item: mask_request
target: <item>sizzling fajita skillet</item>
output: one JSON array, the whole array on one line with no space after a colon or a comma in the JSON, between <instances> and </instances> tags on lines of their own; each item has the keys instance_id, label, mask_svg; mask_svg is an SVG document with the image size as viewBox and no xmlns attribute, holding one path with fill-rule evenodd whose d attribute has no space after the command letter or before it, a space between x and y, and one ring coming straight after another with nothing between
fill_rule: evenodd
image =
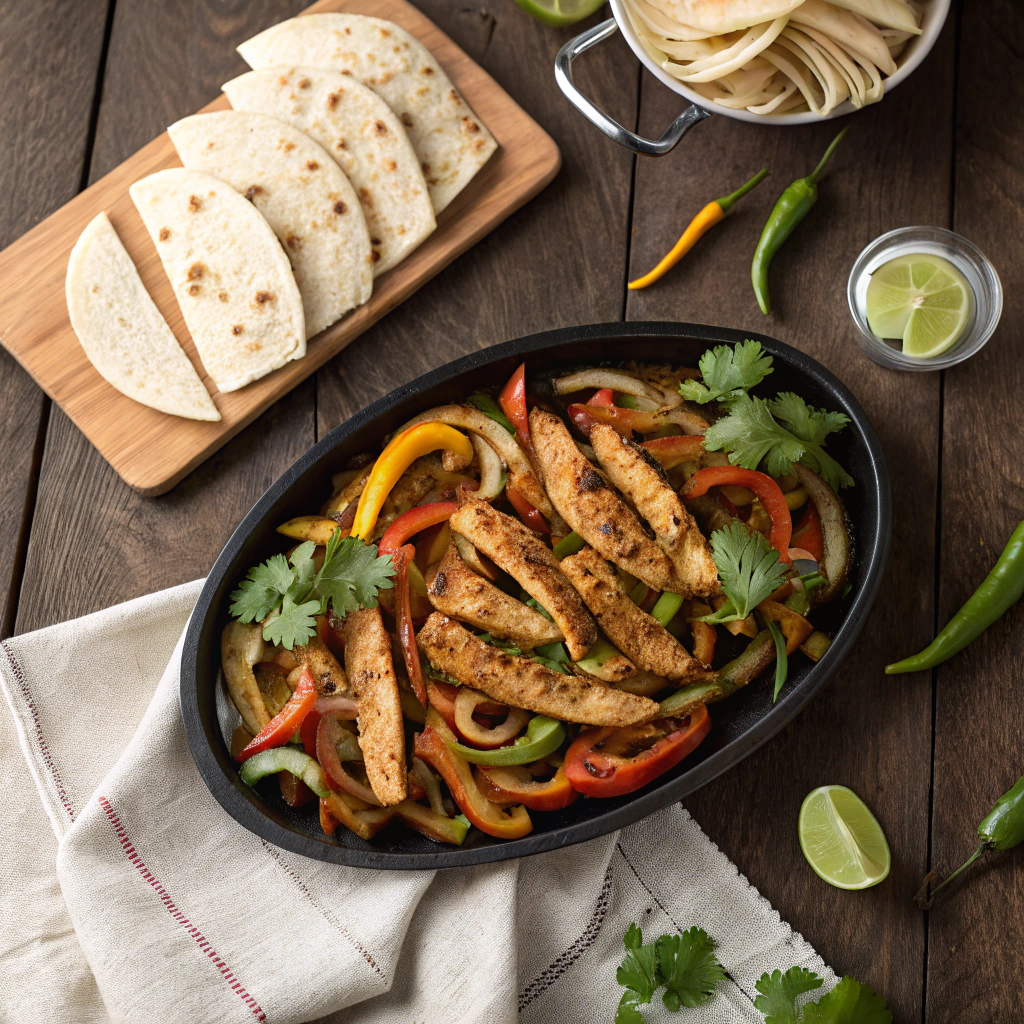
<instances>
[{"instance_id":1,"label":"sizzling fajita skillet","mask_svg":"<svg viewBox=\"0 0 1024 1024\"><path fill-rule=\"evenodd\" d=\"M765 336L706 326L669 323L586 325L522 338L466 357L395 390L327 435L272 486L240 524L213 567L190 622L183 651L180 689L181 707L190 750L211 793L232 817L256 834L281 847L322 860L372 868L419 869L483 863L552 850L614 831L691 793L743 759L792 720L824 688L852 647L877 594L891 538L891 503L889 483L879 441L858 402L843 385L813 359ZM500 840L473 829L460 847L443 846L413 831L391 824L368 842L340 827L332 838L325 835L314 809L289 807L271 785L246 786L229 749L233 714L221 680L221 635L228 620L229 595L251 566L289 544L275 529L282 523L321 506L330 489L330 479L360 453L379 451L384 438L426 409L500 387L520 363L526 362L528 380L548 379L580 366L621 365L630 362L695 367L702 353L716 345L737 345L750 337L775 361L770 386L778 392L796 392L812 405L845 414L850 425L829 440L829 453L844 466L856 483L842 492L853 546L848 595L815 611L815 626L832 640L817 662L798 656L791 661L788 682L773 705L770 672L713 707L711 730L702 744L683 761L635 792L603 799L581 798L558 811L531 811L532 831L521 838Z\"/></svg>"}]
</instances>

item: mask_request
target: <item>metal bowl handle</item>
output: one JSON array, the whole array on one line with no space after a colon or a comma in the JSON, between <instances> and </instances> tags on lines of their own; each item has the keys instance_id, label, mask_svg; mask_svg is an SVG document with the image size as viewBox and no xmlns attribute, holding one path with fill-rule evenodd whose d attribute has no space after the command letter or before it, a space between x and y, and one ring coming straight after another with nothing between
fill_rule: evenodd
<instances>
[{"instance_id":1,"label":"metal bowl handle","mask_svg":"<svg viewBox=\"0 0 1024 1024\"><path fill-rule=\"evenodd\" d=\"M636 153L649 156L662 156L672 150L693 125L710 116L711 112L693 104L681 113L657 140L646 139L620 125L580 92L573 82L572 63L582 53L612 36L618 28L615 18L610 18L573 38L560 49L555 60L555 79L562 92L577 109L598 129L618 144Z\"/></svg>"}]
</instances>

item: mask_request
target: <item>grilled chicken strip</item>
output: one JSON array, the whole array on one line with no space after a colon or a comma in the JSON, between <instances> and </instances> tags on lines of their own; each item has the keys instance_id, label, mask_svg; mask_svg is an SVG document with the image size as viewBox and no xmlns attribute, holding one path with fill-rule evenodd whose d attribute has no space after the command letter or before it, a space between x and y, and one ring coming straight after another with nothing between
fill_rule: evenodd
<instances>
[{"instance_id":1,"label":"grilled chicken strip","mask_svg":"<svg viewBox=\"0 0 1024 1024\"><path fill-rule=\"evenodd\" d=\"M582 596L604 633L639 667L667 679L689 681L704 674L704 669L658 621L635 604L622 588L614 571L594 549L588 546L575 555L561 560L562 569Z\"/></svg>"},{"instance_id":2,"label":"grilled chicken strip","mask_svg":"<svg viewBox=\"0 0 1024 1024\"><path fill-rule=\"evenodd\" d=\"M557 673L525 657L512 655L481 641L461 625L438 612L433 612L417 636L421 651L435 667L501 703L529 710L565 721L601 726L623 726L652 720L660 716L660 706L654 701L618 690L588 677Z\"/></svg>"},{"instance_id":3,"label":"grilled chicken strip","mask_svg":"<svg viewBox=\"0 0 1024 1024\"><path fill-rule=\"evenodd\" d=\"M561 629L543 615L507 594L471 570L462 560L454 543L448 547L442 560L426 577L428 597L433 607L447 616L461 620L524 648L532 648L564 639Z\"/></svg>"},{"instance_id":4,"label":"grilled chicken strip","mask_svg":"<svg viewBox=\"0 0 1024 1024\"><path fill-rule=\"evenodd\" d=\"M335 657L318 636L314 636L304 645L294 647L293 653L299 663L308 665L312 673L319 693L324 696L343 695L349 691L349 683L344 670Z\"/></svg>"},{"instance_id":5,"label":"grilled chicken strip","mask_svg":"<svg viewBox=\"0 0 1024 1024\"><path fill-rule=\"evenodd\" d=\"M390 637L384 626L379 608L350 611L344 619L342 633L345 643L345 663L351 685L358 703L359 742L369 783L374 793L384 806L392 806L407 798L407 784L403 716L397 681L393 665Z\"/></svg>"},{"instance_id":6,"label":"grilled chicken strip","mask_svg":"<svg viewBox=\"0 0 1024 1024\"><path fill-rule=\"evenodd\" d=\"M693 517L667 482L659 464L646 450L605 424L595 423L591 432L591 442L601 466L611 482L628 498L654 531L657 543L669 557L686 589L673 591L687 597L694 595L705 596L719 591L718 573L709 548Z\"/></svg>"},{"instance_id":7,"label":"grilled chicken strip","mask_svg":"<svg viewBox=\"0 0 1024 1024\"><path fill-rule=\"evenodd\" d=\"M545 484L553 504L568 524L600 554L658 591L683 592L684 586L670 558L646 533L637 518L618 494L607 483L600 473L578 450L566 426L559 417L536 408L530 412L531 433Z\"/></svg>"},{"instance_id":8,"label":"grilled chicken strip","mask_svg":"<svg viewBox=\"0 0 1024 1024\"><path fill-rule=\"evenodd\" d=\"M571 658L575 661L580 660L597 640L597 630L581 599L559 568L559 564L549 548L531 531L517 520L494 509L487 502L473 499L466 502L450 519L451 529L463 535L477 548L518 581L527 592L546 609L562 632Z\"/></svg>"}]
</instances>

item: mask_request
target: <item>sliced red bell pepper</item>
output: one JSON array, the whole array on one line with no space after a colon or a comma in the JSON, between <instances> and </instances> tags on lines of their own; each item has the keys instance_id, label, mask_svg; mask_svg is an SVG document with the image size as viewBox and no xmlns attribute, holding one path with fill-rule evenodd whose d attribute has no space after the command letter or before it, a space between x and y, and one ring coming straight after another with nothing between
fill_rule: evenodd
<instances>
[{"instance_id":1,"label":"sliced red bell pepper","mask_svg":"<svg viewBox=\"0 0 1024 1024\"><path fill-rule=\"evenodd\" d=\"M458 501L440 501L417 506L397 517L385 531L378 545L379 555L393 554L412 537L423 530L446 521L459 509Z\"/></svg>"},{"instance_id":2,"label":"sliced red bell pepper","mask_svg":"<svg viewBox=\"0 0 1024 1024\"><path fill-rule=\"evenodd\" d=\"M684 462L699 460L704 450L704 441L701 435L674 435L645 441L641 443L643 448L653 456L665 470L671 469Z\"/></svg>"},{"instance_id":3,"label":"sliced red bell pepper","mask_svg":"<svg viewBox=\"0 0 1024 1024\"><path fill-rule=\"evenodd\" d=\"M536 781L526 768L521 766L497 767L481 767L476 770L482 793L493 802L500 805L520 804L532 810L551 811L562 809L572 803L578 795L569 782L562 767L558 768L553 777L545 781Z\"/></svg>"},{"instance_id":4,"label":"sliced red bell pepper","mask_svg":"<svg viewBox=\"0 0 1024 1024\"><path fill-rule=\"evenodd\" d=\"M318 725L316 743L316 758L325 773L328 786L332 789L346 792L373 806L380 806L380 801L369 787L352 778L346 771L340 760L337 745L343 734L343 730L337 719L329 715L324 715Z\"/></svg>"},{"instance_id":5,"label":"sliced red bell pepper","mask_svg":"<svg viewBox=\"0 0 1024 1024\"><path fill-rule=\"evenodd\" d=\"M410 564L415 556L415 548L410 544L406 544L393 552L395 607L396 628L410 684L416 697L421 703L426 704L427 696L419 653L417 646L413 622L412 599L409 578Z\"/></svg>"},{"instance_id":6,"label":"sliced red bell pepper","mask_svg":"<svg viewBox=\"0 0 1024 1024\"><path fill-rule=\"evenodd\" d=\"M525 807L517 806L507 813L488 800L481 792L474 778L469 763L451 750L447 743L455 743L457 739L434 708L427 711L426 725L422 733L417 734L414 745L415 755L425 761L441 774L454 800L471 823L482 831L498 838L511 839L523 837L532 830L532 823Z\"/></svg>"},{"instance_id":7,"label":"sliced red bell pepper","mask_svg":"<svg viewBox=\"0 0 1024 1024\"><path fill-rule=\"evenodd\" d=\"M614 407L614 391L610 388L601 388L586 402L586 405L595 407L610 408Z\"/></svg>"},{"instance_id":8,"label":"sliced red bell pepper","mask_svg":"<svg viewBox=\"0 0 1024 1024\"><path fill-rule=\"evenodd\" d=\"M542 515L518 490L506 485L506 496L521 519L527 526L535 532L543 534L551 534L550 526Z\"/></svg>"},{"instance_id":9,"label":"sliced red bell pepper","mask_svg":"<svg viewBox=\"0 0 1024 1024\"><path fill-rule=\"evenodd\" d=\"M679 493L684 500L691 500L705 494L712 487L731 484L746 487L755 493L773 523L768 536L769 543L779 551L781 561L789 563L790 559L788 552L792 533L792 517L784 496L777 483L765 473L730 465L709 467L699 470L685 485Z\"/></svg>"},{"instance_id":10,"label":"sliced red bell pepper","mask_svg":"<svg viewBox=\"0 0 1024 1024\"><path fill-rule=\"evenodd\" d=\"M235 760L241 763L259 752L286 744L300 727L306 716L317 700L318 695L313 675L308 665L304 665L297 685L291 697L278 714L236 755Z\"/></svg>"},{"instance_id":11,"label":"sliced red bell pepper","mask_svg":"<svg viewBox=\"0 0 1024 1024\"><path fill-rule=\"evenodd\" d=\"M499 395L499 405L516 430L517 440L531 458L535 462L532 440L530 435L526 397L525 374L525 361L514 372Z\"/></svg>"},{"instance_id":12,"label":"sliced red bell pepper","mask_svg":"<svg viewBox=\"0 0 1024 1024\"><path fill-rule=\"evenodd\" d=\"M615 728L611 727L588 729L581 733L567 751L564 764L565 773L573 788L586 795L596 797L612 797L634 792L676 765L699 745L710 729L710 717L704 705L699 705L686 719L665 718L643 725Z\"/></svg>"},{"instance_id":13,"label":"sliced red bell pepper","mask_svg":"<svg viewBox=\"0 0 1024 1024\"><path fill-rule=\"evenodd\" d=\"M821 518L816 506L813 501L809 501L800 519L794 528L791 540L791 546L804 548L819 564L824 558L824 541Z\"/></svg>"},{"instance_id":14,"label":"sliced red bell pepper","mask_svg":"<svg viewBox=\"0 0 1024 1024\"><path fill-rule=\"evenodd\" d=\"M588 437L594 421L612 426L616 431L631 440L634 432L647 433L654 431L665 425L664 417L659 418L658 414L643 410L634 410L625 408L573 404L568 406L567 412L574 423Z\"/></svg>"},{"instance_id":15,"label":"sliced red bell pepper","mask_svg":"<svg viewBox=\"0 0 1024 1024\"><path fill-rule=\"evenodd\" d=\"M426 688L429 705L437 710L450 730L454 733L457 728L455 718L455 702L459 691L459 687L439 680L435 680L428 677L426 681Z\"/></svg>"}]
</instances>

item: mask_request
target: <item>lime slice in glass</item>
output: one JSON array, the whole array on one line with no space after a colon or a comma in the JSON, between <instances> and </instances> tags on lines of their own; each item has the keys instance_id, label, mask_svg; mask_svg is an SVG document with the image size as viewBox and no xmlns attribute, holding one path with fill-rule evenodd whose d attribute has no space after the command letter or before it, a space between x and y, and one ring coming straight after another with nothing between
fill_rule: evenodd
<instances>
[{"instance_id":1,"label":"lime slice in glass","mask_svg":"<svg viewBox=\"0 0 1024 1024\"><path fill-rule=\"evenodd\" d=\"M828 883L842 889L857 890L874 886L886 878L890 869L890 852L880 825L862 800L849 788L837 785L827 785L814 790L804 800L799 814L798 831L802 851L814 871Z\"/></svg>"},{"instance_id":2,"label":"lime slice in glass","mask_svg":"<svg viewBox=\"0 0 1024 1024\"><path fill-rule=\"evenodd\" d=\"M605 0L515 0L520 6L538 20L555 27L561 27L573 24L589 16L605 4Z\"/></svg>"},{"instance_id":3,"label":"lime slice in glass","mask_svg":"<svg viewBox=\"0 0 1024 1024\"><path fill-rule=\"evenodd\" d=\"M900 256L882 265L872 275L866 293L866 313L870 329L878 338L903 340L903 353L920 358L932 358L948 350L960 339L969 321L973 306L973 292L963 274L947 260L934 255L924 253Z\"/></svg>"}]
</instances>

